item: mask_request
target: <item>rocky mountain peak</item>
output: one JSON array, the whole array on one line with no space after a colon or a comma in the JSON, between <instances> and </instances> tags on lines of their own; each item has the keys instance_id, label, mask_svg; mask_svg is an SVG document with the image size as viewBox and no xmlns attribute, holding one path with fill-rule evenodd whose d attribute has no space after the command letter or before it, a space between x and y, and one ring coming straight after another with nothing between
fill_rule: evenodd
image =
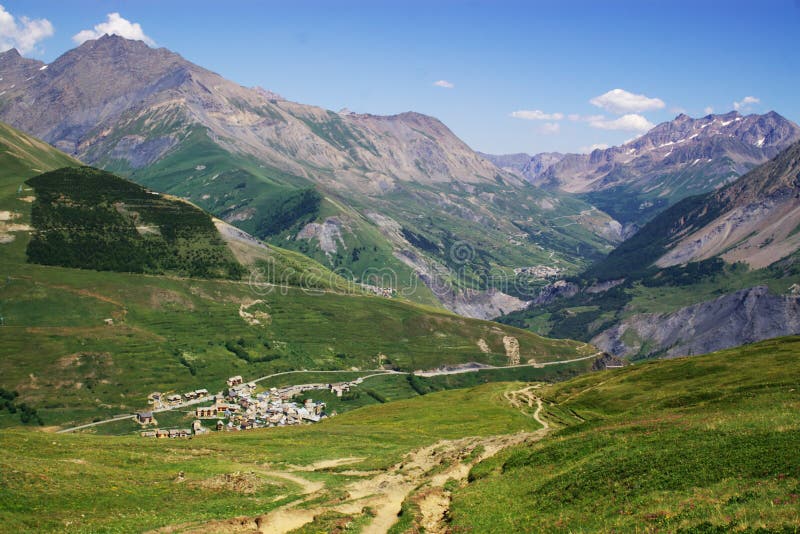
<instances>
[{"instance_id":1,"label":"rocky mountain peak","mask_svg":"<svg viewBox=\"0 0 800 534\"><path fill-rule=\"evenodd\" d=\"M155 64L185 62L181 56L164 48L152 48L142 41L133 40L118 36L106 34L100 38L86 41L74 49L67 52L57 59L53 64L67 63L72 64L79 62L86 61L97 63L99 67L106 68L110 66L123 66L140 70L144 67L152 68Z\"/></svg>"},{"instance_id":2,"label":"rocky mountain peak","mask_svg":"<svg viewBox=\"0 0 800 534\"><path fill-rule=\"evenodd\" d=\"M22 57L19 52L16 48L12 48L4 52L0 52L0 60L11 60Z\"/></svg>"},{"instance_id":3,"label":"rocky mountain peak","mask_svg":"<svg viewBox=\"0 0 800 534\"><path fill-rule=\"evenodd\" d=\"M131 52L140 53L149 50L158 50L152 48L143 41L130 39L114 34L105 34L96 39L88 40L78 46L75 50L100 50L114 52Z\"/></svg>"},{"instance_id":4,"label":"rocky mountain peak","mask_svg":"<svg viewBox=\"0 0 800 534\"><path fill-rule=\"evenodd\" d=\"M23 57L16 48L12 48L4 52L0 53L0 76L5 76L6 72L3 72L7 69L31 68L43 66L45 64L40 61Z\"/></svg>"},{"instance_id":5,"label":"rocky mountain peak","mask_svg":"<svg viewBox=\"0 0 800 534\"><path fill-rule=\"evenodd\" d=\"M776 156L779 152L800 139L800 127L776 113L742 115L737 110L726 113L693 118L681 113L673 120L659 124L643 135L623 145L595 151L590 154L569 154L549 166L533 180L532 184L590 195L597 206L624 222L644 223L656 213L685 197L714 190L727 184L756 166ZM627 206L620 207L619 199L624 189L628 199Z\"/></svg>"}]
</instances>

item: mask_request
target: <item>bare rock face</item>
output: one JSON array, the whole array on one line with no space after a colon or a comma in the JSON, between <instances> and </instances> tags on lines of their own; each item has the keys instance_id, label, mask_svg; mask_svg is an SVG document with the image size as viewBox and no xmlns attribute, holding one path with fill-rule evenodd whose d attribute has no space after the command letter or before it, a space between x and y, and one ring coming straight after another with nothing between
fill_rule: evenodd
<instances>
[{"instance_id":1,"label":"bare rock face","mask_svg":"<svg viewBox=\"0 0 800 534\"><path fill-rule=\"evenodd\" d=\"M729 186L711 195L704 204L687 214L682 220L688 221L708 213L714 213L716 217L699 227L678 221L672 230L674 237L669 249L656 263L661 268L693 261L698 261L718 256L730 263L743 262L754 268L763 268L791 254L800 249L800 236L795 230L800 223L800 141L787 149L771 161L759 167Z\"/></svg>"},{"instance_id":2,"label":"bare rock face","mask_svg":"<svg viewBox=\"0 0 800 534\"><path fill-rule=\"evenodd\" d=\"M508 361L508 365L518 365L520 362L520 349L519 342L516 337L507 336L503 336L503 343Z\"/></svg>"},{"instance_id":3,"label":"bare rock face","mask_svg":"<svg viewBox=\"0 0 800 534\"><path fill-rule=\"evenodd\" d=\"M726 295L714 300L686 307L670 314L641 314L630 317L592 339L591 343L602 350L619 357L651 357L655 356L672 357L703 354L779 336L800 334L800 297L769 294L768 287L758 286Z\"/></svg>"},{"instance_id":4,"label":"bare rock face","mask_svg":"<svg viewBox=\"0 0 800 534\"><path fill-rule=\"evenodd\" d=\"M490 320L527 307L528 302L494 289L484 291L472 290L454 290L450 288L446 291L437 291L433 288L436 295L447 308L460 315L481 319Z\"/></svg>"},{"instance_id":5,"label":"bare rock face","mask_svg":"<svg viewBox=\"0 0 800 534\"><path fill-rule=\"evenodd\" d=\"M606 353L604 353L592 362L592 370L599 371L609 369L620 368L630 364L629 362L621 358Z\"/></svg>"},{"instance_id":6,"label":"bare rock face","mask_svg":"<svg viewBox=\"0 0 800 534\"><path fill-rule=\"evenodd\" d=\"M532 302L532 305L537 306L544 306L562 298L568 298L577 294L580 290L580 288L577 284L563 280L559 280L544 286L536 297Z\"/></svg>"},{"instance_id":7,"label":"bare rock face","mask_svg":"<svg viewBox=\"0 0 800 534\"><path fill-rule=\"evenodd\" d=\"M342 237L343 223L338 217L329 217L322 223L309 223L297 234L296 239L314 240L318 242L319 248L329 255L336 253L340 245L343 246L344 242Z\"/></svg>"}]
</instances>

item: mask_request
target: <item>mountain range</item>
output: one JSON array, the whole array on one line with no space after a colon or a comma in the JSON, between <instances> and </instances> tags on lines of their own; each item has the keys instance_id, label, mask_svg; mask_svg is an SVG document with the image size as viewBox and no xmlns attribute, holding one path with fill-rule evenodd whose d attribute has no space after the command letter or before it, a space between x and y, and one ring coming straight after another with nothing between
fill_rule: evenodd
<instances>
[{"instance_id":1,"label":"mountain range","mask_svg":"<svg viewBox=\"0 0 800 534\"><path fill-rule=\"evenodd\" d=\"M89 164L119 173L155 190L181 196L255 236L311 256L330 267L351 273L356 280L405 290L421 303L440 304L471 316L492 317L524 306L524 296L493 287L485 273L555 263L565 272L576 272L612 249L623 238L621 226L608 215L572 195L544 191L479 156L437 119L415 113L381 116L332 111L293 102L259 88L246 88L189 62L173 52L115 36L105 36L80 45L47 65L20 56L15 49L0 55L0 118ZM381 280L384 268L392 271L387 280Z\"/></svg>"},{"instance_id":2,"label":"mountain range","mask_svg":"<svg viewBox=\"0 0 800 534\"><path fill-rule=\"evenodd\" d=\"M386 116L331 111L290 101L262 88L245 88L166 50L116 36L105 36L80 45L47 65L10 51L0 55L0 117L84 161L123 175L146 187L185 199L252 236L309 256L346 279L394 291L417 302L446 307L462 315L481 318L508 316L504 320L548 334L589 340L635 314L652 311L653 291L642 287L668 287L679 277L718 278L714 295L699 290L658 311L668 313L763 284L783 290L790 277L767 269L797 250L798 238L790 177L794 162L785 150L800 139L800 128L776 113L743 116L736 112L693 119L683 114L622 145L585 154L540 153L497 156L474 152L437 119L412 112ZM676 212L681 220L701 220L710 227L680 227L669 239L657 233ZM783 169L780 180L767 170L774 163ZM753 274L741 278L739 261ZM773 163L739 177L775 157ZM655 343L652 354L666 349ZM559 276L567 280L546 285Z\"/></svg>"},{"instance_id":3,"label":"mountain range","mask_svg":"<svg viewBox=\"0 0 800 534\"><path fill-rule=\"evenodd\" d=\"M645 134L620 146L594 150L588 154L544 153L529 157L525 155L489 156L490 160L507 170L514 172L531 183L549 189L575 193L623 223L643 224L663 210L683 198L718 189L760 164L771 159L800 138L800 127L775 112L747 115L733 112L694 119L684 114L678 115L674 120L660 124Z\"/></svg>"},{"instance_id":4,"label":"mountain range","mask_svg":"<svg viewBox=\"0 0 800 534\"><path fill-rule=\"evenodd\" d=\"M22 57L15 49L0 54L0 451L0 528L15 532L580 532L798 532L800 399L800 128L776 113L746 116L735 112L693 119L683 114L620 146L579 154L556 153L492 155L475 152L437 119L414 112L385 116L328 110L291 101L266 89L242 87L165 49L109 35L85 42L48 64ZM667 104L617 89L647 109ZM115 12L108 23L128 22ZM46 27L22 16L21 24Z\"/></svg>"}]
</instances>

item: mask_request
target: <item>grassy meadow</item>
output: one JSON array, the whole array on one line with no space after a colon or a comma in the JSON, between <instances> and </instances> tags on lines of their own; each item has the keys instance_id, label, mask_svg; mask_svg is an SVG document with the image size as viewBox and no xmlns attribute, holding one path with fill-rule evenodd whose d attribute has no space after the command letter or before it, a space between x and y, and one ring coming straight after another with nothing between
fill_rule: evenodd
<instances>
[{"instance_id":1,"label":"grassy meadow","mask_svg":"<svg viewBox=\"0 0 800 534\"><path fill-rule=\"evenodd\" d=\"M800 337L773 340L705 356L644 363L618 370L595 373L547 387L540 392L546 406L545 418L559 429L538 443L508 450L472 469L469 485L456 493L450 512L453 532L796 532L800 523L800 420Z\"/></svg>"},{"instance_id":2,"label":"grassy meadow","mask_svg":"<svg viewBox=\"0 0 800 534\"><path fill-rule=\"evenodd\" d=\"M535 430L539 424L509 406L502 395L514 385L493 383L474 388L435 393L422 397L358 409L315 425L207 435L189 440L149 440L136 437L109 437L6 430L0 433L0 447L5 452L0 459L0 522L7 531L138 532L165 526L264 513L300 498L300 488L294 483L270 474L275 470L338 458L355 458L359 460L346 468L364 470L384 469L400 460L406 452L441 440ZM354 477L341 468L303 474L304 478L324 484L323 498Z\"/></svg>"}]
</instances>

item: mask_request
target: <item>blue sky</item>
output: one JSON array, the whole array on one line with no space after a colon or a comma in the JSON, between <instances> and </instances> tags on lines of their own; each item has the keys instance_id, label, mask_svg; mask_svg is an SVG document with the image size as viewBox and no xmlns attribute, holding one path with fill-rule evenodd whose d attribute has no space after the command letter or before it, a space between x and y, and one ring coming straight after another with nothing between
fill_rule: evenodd
<instances>
[{"instance_id":1,"label":"blue sky","mask_svg":"<svg viewBox=\"0 0 800 534\"><path fill-rule=\"evenodd\" d=\"M148 39L245 86L258 85L296 101L330 108L384 114L413 110L438 117L474 149L495 153L585 150L593 145L614 145L637 136L650 125L671 119L682 110L692 116L731 111L737 101L742 112L776 111L795 121L800 121L800 53L800 0L724 1L546 1L342 1L333 0L277 2L252 0L204 1L105 0L39 1L0 0L0 48L23 47L25 55L49 62L75 45L74 36L85 29L91 34L128 23L137 24ZM112 12L120 15L108 25Z\"/></svg>"}]
</instances>

